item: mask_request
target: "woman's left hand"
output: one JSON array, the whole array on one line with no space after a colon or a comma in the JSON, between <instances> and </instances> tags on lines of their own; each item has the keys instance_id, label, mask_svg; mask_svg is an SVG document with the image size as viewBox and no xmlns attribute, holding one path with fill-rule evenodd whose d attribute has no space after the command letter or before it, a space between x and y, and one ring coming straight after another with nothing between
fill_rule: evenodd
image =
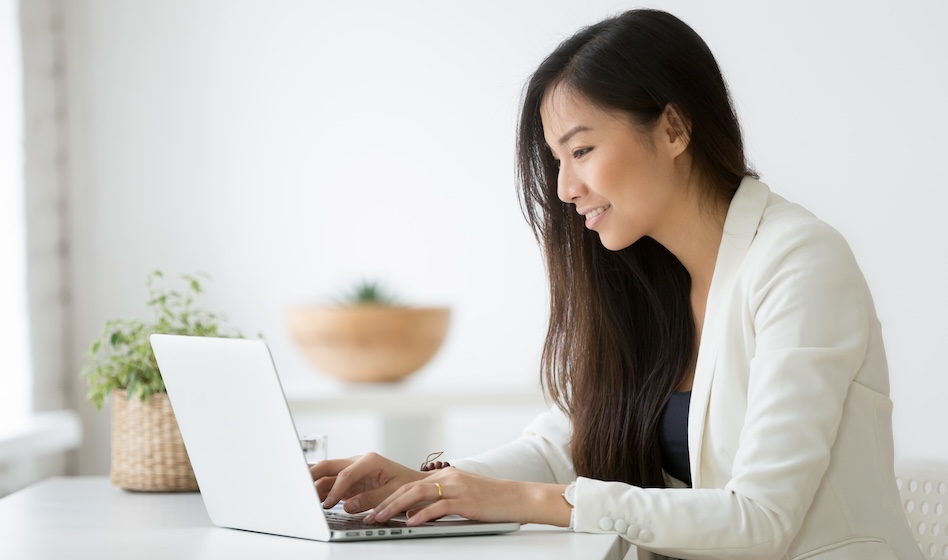
<instances>
[{"instance_id":1,"label":"woman's left hand","mask_svg":"<svg viewBox=\"0 0 948 560\"><path fill-rule=\"evenodd\" d=\"M459 515L469 519L484 521L513 521L522 523L539 522L567 525L569 520L569 510L561 496L564 486L518 482L490 478L452 468L445 468L422 480L405 484L385 499L365 518L366 522L385 522L404 511L409 513L408 525L414 526L449 515ZM542 515L543 499L561 504L559 516ZM565 512L565 523L561 518Z\"/></svg>"}]
</instances>

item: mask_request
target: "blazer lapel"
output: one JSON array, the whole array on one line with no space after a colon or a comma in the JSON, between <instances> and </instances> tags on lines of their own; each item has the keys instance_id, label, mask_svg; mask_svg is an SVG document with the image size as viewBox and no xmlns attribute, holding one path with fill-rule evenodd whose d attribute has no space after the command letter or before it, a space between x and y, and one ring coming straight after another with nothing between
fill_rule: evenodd
<instances>
[{"instance_id":1,"label":"blazer lapel","mask_svg":"<svg viewBox=\"0 0 948 560\"><path fill-rule=\"evenodd\" d=\"M756 234L758 226L769 199L770 191L766 185L750 177L744 177L731 202L725 221L723 234L711 283L697 359L689 411L688 434L690 465L693 488L701 487L700 470L698 466L703 446L704 433L717 353L722 340L727 334L728 325L725 320L724 306L732 288L736 274Z\"/></svg>"}]
</instances>

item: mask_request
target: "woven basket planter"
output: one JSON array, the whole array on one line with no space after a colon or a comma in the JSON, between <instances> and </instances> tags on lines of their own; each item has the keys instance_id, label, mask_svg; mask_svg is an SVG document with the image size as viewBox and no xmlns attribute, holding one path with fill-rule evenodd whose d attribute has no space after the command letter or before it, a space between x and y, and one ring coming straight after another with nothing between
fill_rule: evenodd
<instances>
[{"instance_id":1,"label":"woven basket planter","mask_svg":"<svg viewBox=\"0 0 948 560\"><path fill-rule=\"evenodd\" d=\"M197 491L198 487L167 393L154 394L144 402L137 398L129 400L126 390L115 390L112 394L111 418L112 422L111 443L111 480L113 484L127 490L150 492L178 492Z\"/></svg>"}]
</instances>

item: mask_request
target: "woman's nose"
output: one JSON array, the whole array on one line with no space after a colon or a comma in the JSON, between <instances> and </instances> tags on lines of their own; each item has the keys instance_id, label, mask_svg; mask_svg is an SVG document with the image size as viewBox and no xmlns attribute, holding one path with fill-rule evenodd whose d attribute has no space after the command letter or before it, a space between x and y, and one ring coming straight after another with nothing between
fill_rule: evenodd
<instances>
[{"instance_id":1,"label":"woman's nose","mask_svg":"<svg viewBox=\"0 0 948 560\"><path fill-rule=\"evenodd\" d=\"M557 194L559 199L566 203L574 203L584 192L584 188L583 184L566 163L561 163L559 169L557 180Z\"/></svg>"}]
</instances>

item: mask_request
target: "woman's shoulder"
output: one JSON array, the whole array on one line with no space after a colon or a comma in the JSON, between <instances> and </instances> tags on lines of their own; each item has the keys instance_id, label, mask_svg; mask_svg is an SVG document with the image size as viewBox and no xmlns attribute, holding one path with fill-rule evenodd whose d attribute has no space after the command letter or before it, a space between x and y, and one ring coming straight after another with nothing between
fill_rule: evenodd
<instances>
[{"instance_id":1,"label":"woman's shoulder","mask_svg":"<svg viewBox=\"0 0 948 560\"><path fill-rule=\"evenodd\" d=\"M737 241L737 246L742 244L739 239L743 237L754 246L769 244L779 245L807 240L813 242L821 239L843 241L839 232L802 206L790 201L771 189L769 185L753 177L745 177L732 199L724 227L725 236Z\"/></svg>"},{"instance_id":2,"label":"woman's shoulder","mask_svg":"<svg viewBox=\"0 0 948 560\"><path fill-rule=\"evenodd\" d=\"M744 259L743 267L745 279L755 284L762 283L771 286L782 279L799 283L802 276L834 276L861 283L863 276L851 248L840 232L802 206L768 190L757 228Z\"/></svg>"},{"instance_id":3,"label":"woman's shoulder","mask_svg":"<svg viewBox=\"0 0 948 560\"><path fill-rule=\"evenodd\" d=\"M751 248L758 251L765 252L772 257L800 252L831 253L851 258L852 252L843 235L836 229L799 204L790 201L771 190Z\"/></svg>"},{"instance_id":4,"label":"woman's shoulder","mask_svg":"<svg viewBox=\"0 0 948 560\"><path fill-rule=\"evenodd\" d=\"M776 288L780 293L798 291L802 293L829 289L830 285L844 287L848 290L865 285L864 277L849 245L840 232L800 205L788 200L757 179L748 177L741 184L732 202L725 225L725 234L718 260L722 273L734 271L737 289L748 295L750 301L758 301Z\"/></svg>"}]
</instances>

